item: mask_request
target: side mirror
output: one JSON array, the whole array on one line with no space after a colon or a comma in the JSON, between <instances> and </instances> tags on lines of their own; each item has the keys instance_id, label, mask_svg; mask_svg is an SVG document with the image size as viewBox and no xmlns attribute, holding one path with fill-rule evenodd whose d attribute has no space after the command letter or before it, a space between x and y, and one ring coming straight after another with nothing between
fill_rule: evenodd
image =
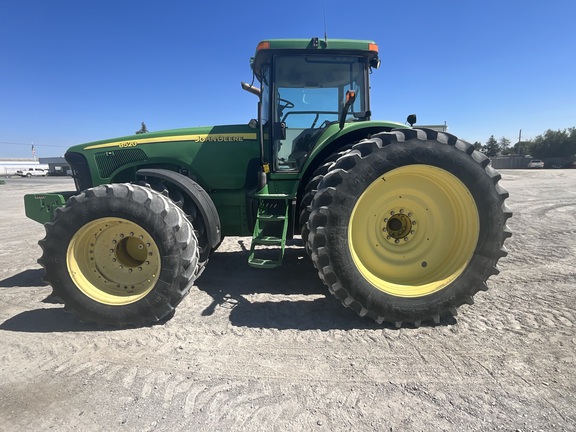
<instances>
[{"instance_id":1,"label":"side mirror","mask_svg":"<svg viewBox=\"0 0 576 432\"><path fill-rule=\"evenodd\" d=\"M417 121L417 117L416 114L409 114L407 118L407 123L410 124L411 128Z\"/></svg>"},{"instance_id":2,"label":"side mirror","mask_svg":"<svg viewBox=\"0 0 576 432\"><path fill-rule=\"evenodd\" d=\"M381 60L376 57L370 60L370 67L374 69L378 69L379 68L381 64Z\"/></svg>"},{"instance_id":3,"label":"side mirror","mask_svg":"<svg viewBox=\"0 0 576 432\"><path fill-rule=\"evenodd\" d=\"M340 130L342 130L344 126L346 118L347 115L350 108L353 104L356 98L356 92L354 91L348 90L346 93L346 100L339 117L339 126Z\"/></svg>"}]
</instances>

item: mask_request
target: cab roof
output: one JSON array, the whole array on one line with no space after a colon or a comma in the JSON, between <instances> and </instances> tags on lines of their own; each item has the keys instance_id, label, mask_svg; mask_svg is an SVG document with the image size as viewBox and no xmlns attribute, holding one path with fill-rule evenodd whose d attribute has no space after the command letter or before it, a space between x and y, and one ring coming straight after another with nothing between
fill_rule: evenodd
<instances>
[{"instance_id":1,"label":"cab roof","mask_svg":"<svg viewBox=\"0 0 576 432\"><path fill-rule=\"evenodd\" d=\"M334 39L327 39L325 40L314 37L310 39L267 39L260 42L257 46L255 55L251 60L251 65L254 72L258 75L262 63L269 60L271 53L283 52L325 54L333 54L348 55L352 54L365 56L369 59L378 57L378 46L374 41L368 40Z\"/></svg>"}]
</instances>

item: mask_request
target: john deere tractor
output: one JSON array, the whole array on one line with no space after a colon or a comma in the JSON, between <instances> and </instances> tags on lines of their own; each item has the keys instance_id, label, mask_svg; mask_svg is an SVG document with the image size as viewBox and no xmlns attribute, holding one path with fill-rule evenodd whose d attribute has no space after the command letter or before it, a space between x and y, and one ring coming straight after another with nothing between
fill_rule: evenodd
<instances>
[{"instance_id":1,"label":"john deere tractor","mask_svg":"<svg viewBox=\"0 0 576 432\"><path fill-rule=\"evenodd\" d=\"M46 237L40 242L45 279L64 303L84 321L119 327L146 325L170 316L199 276L225 236L253 236L247 265L265 269L281 266L286 240L299 235L323 283L345 306L380 323L419 325L422 321L438 322L443 315L455 314L460 304L471 304L477 291L487 289L486 280L497 273L497 261L506 254L503 242L512 234L505 224L511 213L504 204L508 194L498 183L501 176L491 167L488 159L467 142L447 133L414 126L416 116L409 116L407 124L371 120L369 76L379 67L378 46L370 40L268 39L259 44L251 61L253 80L241 86L258 97L257 118L246 124L182 129L142 134L72 146L65 156L72 169L77 191L25 195L26 215L45 225Z\"/></svg>"}]
</instances>

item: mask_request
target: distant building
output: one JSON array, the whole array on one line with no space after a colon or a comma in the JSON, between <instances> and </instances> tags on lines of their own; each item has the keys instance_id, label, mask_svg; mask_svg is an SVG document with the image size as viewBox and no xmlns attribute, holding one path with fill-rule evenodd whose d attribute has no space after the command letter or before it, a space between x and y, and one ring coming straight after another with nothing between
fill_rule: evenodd
<instances>
[{"instance_id":1,"label":"distant building","mask_svg":"<svg viewBox=\"0 0 576 432\"><path fill-rule=\"evenodd\" d=\"M448 127L446 123L442 125L414 125L414 127L419 128L425 128L434 130L438 132L446 132L448 131Z\"/></svg>"},{"instance_id":2,"label":"distant building","mask_svg":"<svg viewBox=\"0 0 576 432\"><path fill-rule=\"evenodd\" d=\"M510 155L498 156L491 158L491 165L496 169L526 169L531 159L531 155L522 155L512 154Z\"/></svg>"},{"instance_id":3,"label":"distant building","mask_svg":"<svg viewBox=\"0 0 576 432\"><path fill-rule=\"evenodd\" d=\"M496 169L527 169L530 161L534 159L542 160L544 163L544 168L570 168L572 160L568 157L548 157L539 159L529 155L522 155L513 154L509 155L501 155L491 158L491 164Z\"/></svg>"},{"instance_id":4,"label":"distant building","mask_svg":"<svg viewBox=\"0 0 576 432\"><path fill-rule=\"evenodd\" d=\"M38 165L42 164L36 159L30 158L7 158L3 159L0 159L0 176L5 177L11 176L15 174L17 170L23 170L29 167L41 167ZM48 169L47 165L45 168Z\"/></svg>"},{"instance_id":5,"label":"distant building","mask_svg":"<svg viewBox=\"0 0 576 432\"><path fill-rule=\"evenodd\" d=\"M41 158L37 159L31 158L8 158L0 159L0 177L9 177L15 175L17 170L25 170L31 167L36 167L48 170L49 175L71 175L71 169L69 165L63 157L54 157L50 158Z\"/></svg>"},{"instance_id":6,"label":"distant building","mask_svg":"<svg viewBox=\"0 0 576 432\"><path fill-rule=\"evenodd\" d=\"M48 165L49 175L71 175L71 169L64 157L53 157L49 158L40 158L40 163Z\"/></svg>"}]
</instances>

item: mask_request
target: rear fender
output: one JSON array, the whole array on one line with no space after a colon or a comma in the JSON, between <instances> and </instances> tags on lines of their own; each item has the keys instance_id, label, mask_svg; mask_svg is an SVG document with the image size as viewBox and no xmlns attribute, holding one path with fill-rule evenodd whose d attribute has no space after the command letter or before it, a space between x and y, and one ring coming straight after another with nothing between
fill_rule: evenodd
<instances>
[{"instance_id":1,"label":"rear fender","mask_svg":"<svg viewBox=\"0 0 576 432\"><path fill-rule=\"evenodd\" d=\"M408 128L405 125L393 122L374 121L359 122L346 124L344 128L340 130L338 125L332 125L320 136L318 141L312 148L302 170L303 174L303 178L306 178L306 174L312 172L329 156L342 148L360 141L380 132L388 131L398 128Z\"/></svg>"},{"instance_id":2,"label":"rear fender","mask_svg":"<svg viewBox=\"0 0 576 432\"><path fill-rule=\"evenodd\" d=\"M141 177L160 179L177 187L191 199L197 207L204 221L208 235L208 239L211 249L216 248L221 242L221 224L217 210L212 200L206 191L197 183L188 177L176 172L164 169L139 169L136 174Z\"/></svg>"}]
</instances>

